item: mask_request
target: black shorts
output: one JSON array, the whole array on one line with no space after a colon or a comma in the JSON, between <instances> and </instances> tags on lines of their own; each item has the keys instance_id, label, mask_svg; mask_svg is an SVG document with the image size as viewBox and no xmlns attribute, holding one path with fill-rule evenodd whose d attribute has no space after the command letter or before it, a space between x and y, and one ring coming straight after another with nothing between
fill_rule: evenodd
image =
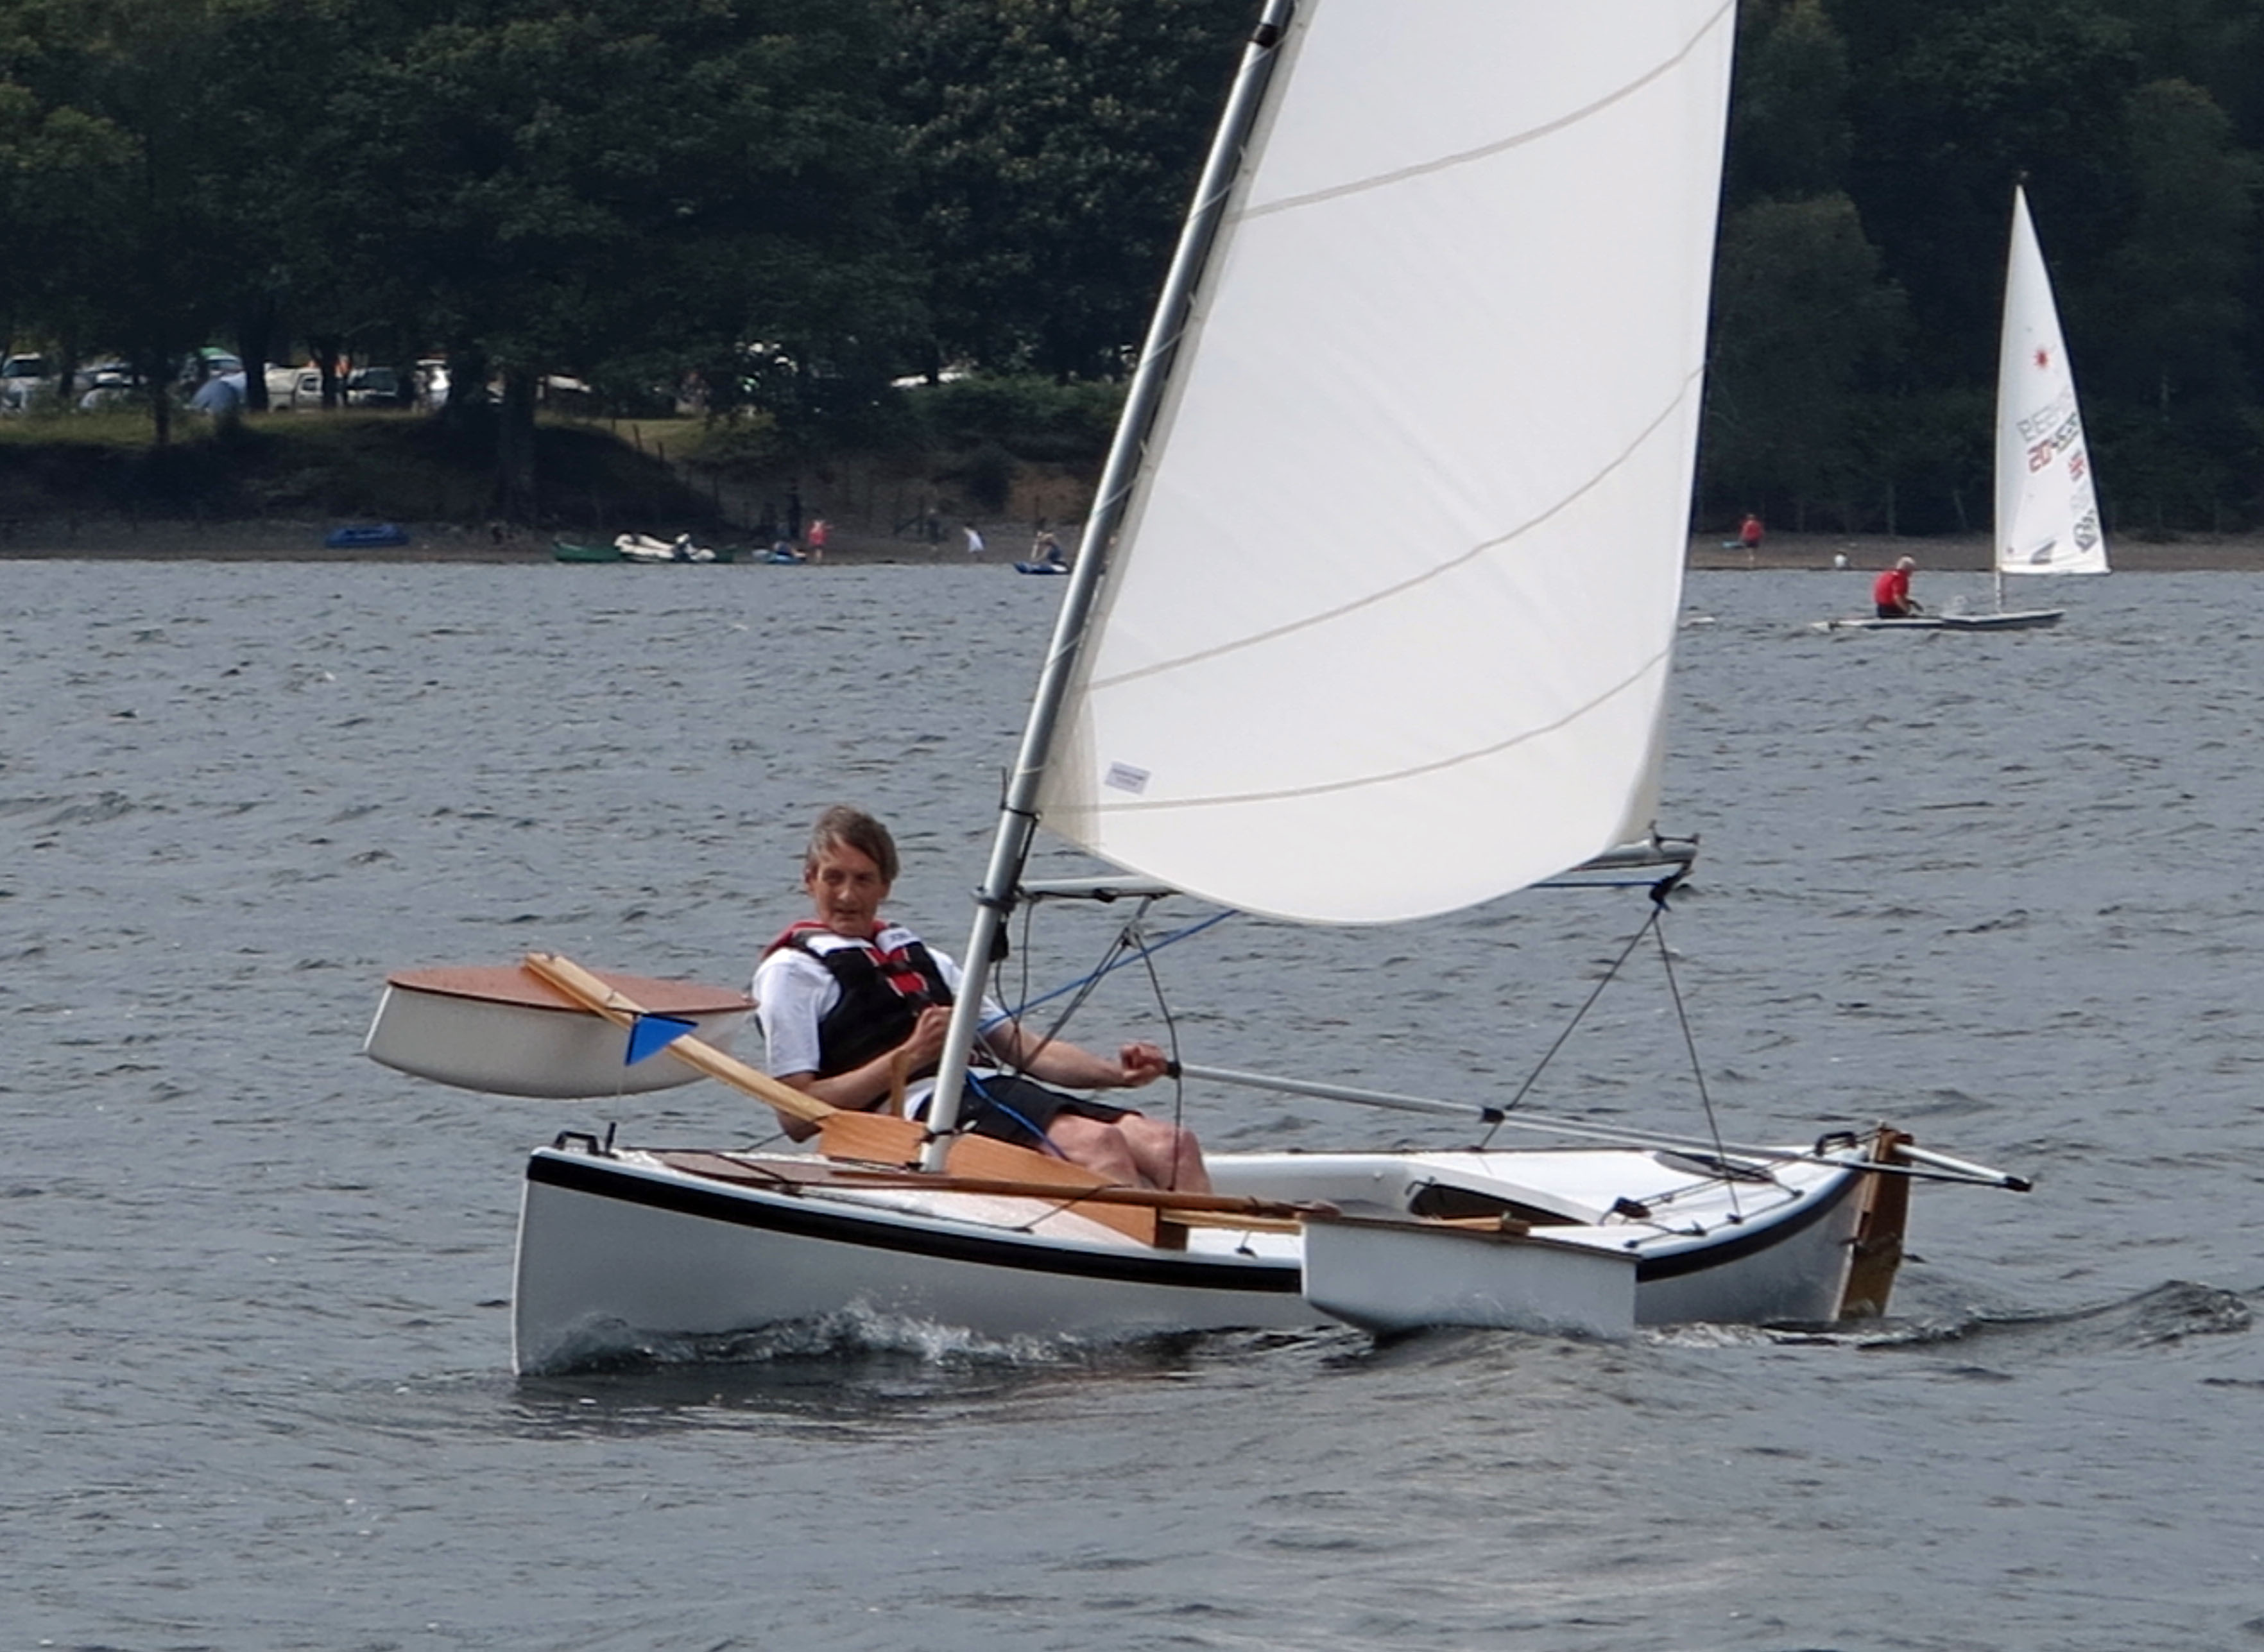
<instances>
[{"instance_id":1,"label":"black shorts","mask_svg":"<svg viewBox=\"0 0 2264 1652\"><path fill-rule=\"evenodd\" d=\"M1063 1094L1024 1078L996 1073L969 1074L963 1091L959 1120L961 1130L1024 1146L1043 1138L1055 1118L1065 1114L1109 1124L1126 1117L1130 1110Z\"/></svg>"}]
</instances>

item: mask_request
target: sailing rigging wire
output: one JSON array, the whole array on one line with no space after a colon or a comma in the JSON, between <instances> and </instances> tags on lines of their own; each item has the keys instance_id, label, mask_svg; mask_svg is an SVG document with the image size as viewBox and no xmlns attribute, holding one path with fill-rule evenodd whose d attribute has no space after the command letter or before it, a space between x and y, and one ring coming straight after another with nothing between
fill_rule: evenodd
<instances>
[{"instance_id":1,"label":"sailing rigging wire","mask_svg":"<svg viewBox=\"0 0 2264 1652\"><path fill-rule=\"evenodd\" d=\"M1070 1001L1040 1037L1035 1047L1023 1051L1018 1066L1027 1072L1030 1059L1058 1037L1106 976L1136 961L1144 967L1159 1016L1165 1024L1174 1096L1171 1122L1183 1129L1186 1098L1177 1024L1154 964L1153 954L1165 946L1193 936L1236 914L1231 908L1150 940L1141 921L1161 895L1143 897L1131 917L1121 927L1096 967L1051 992L1024 999L1005 1018L1017 1019L1033 1007L1068 994ZM1025 906L1022 956L1026 976L1030 957L1029 935L1034 904Z\"/></svg>"},{"instance_id":2,"label":"sailing rigging wire","mask_svg":"<svg viewBox=\"0 0 2264 1652\"><path fill-rule=\"evenodd\" d=\"M1665 939L1662 920L1667 909L1666 898L1674 880L1667 880L1651 891L1654 907L1650 928L1656 936L1661 964L1691 1065L1691 1069L1717 1161L1726 1164L1729 1161L1685 1004L1673 968L1671 950ZM1731 1203L1733 1219L1742 1219L1737 1177L1726 1176L1722 1179Z\"/></svg>"},{"instance_id":3,"label":"sailing rigging wire","mask_svg":"<svg viewBox=\"0 0 2264 1652\"><path fill-rule=\"evenodd\" d=\"M1040 994L1027 996L1005 1013L1008 1019L1019 1019L1037 1007L1069 994L1078 995L1070 1006L1056 1019L1051 1030L1056 1036L1102 977L1141 959L1128 954L1124 935L1136 928L1149 902L1145 902L1093 970ZM1141 953L1150 953L1194 936L1240 913L1230 908L1140 943ZM1024 958L1027 961L1027 916L1026 913ZM1163 1008L1168 1022L1168 1006Z\"/></svg>"},{"instance_id":4,"label":"sailing rigging wire","mask_svg":"<svg viewBox=\"0 0 2264 1652\"><path fill-rule=\"evenodd\" d=\"M1655 886L1652 912L1596 983L1589 995L1560 1031L1511 1098L1500 1110L1505 1113L1518 1107L1533 1088L1550 1064L1643 940L1657 927L1665 906ZM1488 1146L1500 1125L1498 1121L1491 1125L1477 1145L1481 1149Z\"/></svg>"},{"instance_id":5,"label":"sailing rigging wire","mask_svg":"<svg viewBox=\"0 0 2264 1652\"><path fill-rule=\"evenodd\" d=\"M1519 1106L1644 938L1655 938L1669 994L1674 1008L1716 1160L1726 1164L1729 1160L1685 1004L1673 968L1663 921L1669 910L1668 899L1687 875L1685 868L1650 884L1651 912L1511 1098L1501 1109L1476 1145L1481 1151L1488 1147L1506 1120L1502 1116ZM1724 1177L1735 1211L1737 1199L1736 1177Z\"/></svg>"},{"instance_id":6,"label":"sailing rigging wire","mask_svg":"<svg viewBox=\"0 0 2264 1652\"><path fill-rule=\"evenodd\" d=\"M1534 887L1564 891L1646 888L1652 909L1507 1103L1498 1109L1475 1147L1484 1151L1506 1122L1503 1116L1523 1101L1646 936L1654 937L1716 1160L1730 1161L1662 922L1670 894L1686 880L1688 868L1656 879L1551 880ZM1039 1049L1060 1036L1103 978L1137 961L1147 972L1158 1011L1165 1024L1177 1088L1172 1122L1183 1123L1185 1089L1176 1022L1155 968L1151 954L1241 913L1230 908L1151 939L1144 934L1143 920L1161 895L1147 895L1092 970L1041 994L1028 995L1029 940L1036 901L1025 903L1021 955L1025 971L1024 996L1003 1018L1019 1019L1037 1006L1067 996L1070 1001L1039 1038Z\"/></svg>"},{"instance_id":7,"label":"sailing rigging wire","mask_svg":"<svg viewBox=\"0 0 2264 1652\"><path fill-rule=\"evenodd\" d=\"M1014 1067L1026 1073L1029 1059L1059 1037L1105 977L1137 962L1144 970L1166 1034L1175 1093L1172 1121L1183 1126L1186 1096L1177 1022L1153 961L1155 953L1243 914L1237 909L1226 908L1157 936L1147 934L1143 920L1163 894L1145 895L1092 969L1044 992L1029 991L1030 942L1038 899L1020 902L1024 923L1020 950L1024 982L1016 1003L979 1024L978 1032L1024 1017L1039 1007L1063 998L1070 999ZM1498 1110L1475 1148L1486 1149L1506 1122L1501 1116L1521 1103L1645 936L1654 935L1716 1159L1729 1161L1662 924L1668 895L1687 878L1687 867L1663 879L1549 880L1535 888L1569 891L1647 887L1653 909L1520 1085L1514 1096ZM753 1145L758 1147L776 1144L786 1132L780 1131Z\"/></svg>"}]
</instances>

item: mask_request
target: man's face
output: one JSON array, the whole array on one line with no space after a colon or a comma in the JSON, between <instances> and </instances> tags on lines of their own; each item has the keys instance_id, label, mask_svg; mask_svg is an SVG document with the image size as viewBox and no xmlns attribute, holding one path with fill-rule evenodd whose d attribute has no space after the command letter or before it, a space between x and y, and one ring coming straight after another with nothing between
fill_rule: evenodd
<instances>
[{"instance_id":1,"label":"man's face","mask_svg":"<svg viewBox=\"0 0 2264 1652\"><path fill-rule=\"evenodd\" d=\"M805 870L804 884L813 901L815 915L831 932L850 939L868 940L877 928L877 913L890 888L873 858L845 844L828 844Z\"/></svg>"}]
</instances>

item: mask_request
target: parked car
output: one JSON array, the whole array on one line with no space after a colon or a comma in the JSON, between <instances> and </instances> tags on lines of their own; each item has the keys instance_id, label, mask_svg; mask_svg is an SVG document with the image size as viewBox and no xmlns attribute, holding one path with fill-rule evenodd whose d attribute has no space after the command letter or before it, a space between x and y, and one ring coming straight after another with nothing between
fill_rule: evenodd
<instances>
[{"instance_id":1,"label":"parked car","mask_svg":"<svg viewBox=\"0 0 2264 1652\"><path fill-rule=\"evenodd\" d=\"M347 376L344 397L347 405L361 407L396 407L408 405L412 397L410 389L398 371L393 368L375 367L354 369Z\"/></svg>"},{"instance_id":2,"label":"parked car","mask_svg":"<svg viewBox=\"0 0 2264 1652\"><path fill-rule=\"evenodd\" d=\"M323 384L321 373L318 369L302 368L295 374L287 398L284 404L294 411L318 410L323 406Z\"/></svg>"},{"instance_id":3,"label":"parked car","mask_svg":"<svg viewBox=\"0 0 2264 1652\"><path fill-rule=\"evenodd\" d=\"M13 354L0 361L0 411L17 412L25 411L37 397L54 391L58 381L53 362L45 356L32 354Z\"/></svg>"},{"instance_id":4,"label":"parked car","mask_svg":"<svg viewBox=\"0 0 2264 1652\"><path fill-rule=\"evenodd\" d=\"M120 358L107 358L81 364L72 374L68 390L74 397L95 386L102 379L123 375L130 379L134 376L131 364Z\"/></svg>"},{"instance_id":5,"label":"parked car","mask_svg":"<svg viewBox=\"0 0 2264 1652\"><path fill-rule=\"evenodd\" d=\"M79 411L92 411L124 404L138 394L136 376L127 363L108 361L81 369L75 381L85 386L76 404Z\"/></svg>"}]
</instances>

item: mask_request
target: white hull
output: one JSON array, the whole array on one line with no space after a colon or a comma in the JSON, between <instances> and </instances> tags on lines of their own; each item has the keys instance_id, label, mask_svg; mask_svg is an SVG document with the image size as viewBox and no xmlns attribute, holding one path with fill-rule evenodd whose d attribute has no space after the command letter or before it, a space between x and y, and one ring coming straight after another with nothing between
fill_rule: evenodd
<instances>
[{"instance_id":1,"label":"white hull","mask_svg":"<svg viewBox=\"0 0 2264 1652\"><path fill-rule=\"evenodd\" d=\"M1455 1214L1484 1208L1538 1217L1527 1246L1433 1228L1439 1255L1400 1250L1384 1258L1400 1281L1349 1275L1337 1252L1307 1254L1305 1226L1193 1227L1180 1249L1153 1247L1033 1198L830 1183L824 1161L548 1148L532 1155L522 1205L514 1297L514 1363L522 1372L561 1369L619 1354L857 1310L962 1328L987 1339L1314 1327L1348 1318L1372 1329L1473 1323L1613 1335L1641 1323L1825 1321L1840 1315L1869 1176L1847 1163L1781 1162L1769 1179L1727 1184L1689 1160L1630 1149L1378 1154L1218 1155L1210 1167L1221 1193L1333 1204L1356 1215L1404 1218L1448 1197ZM1622 1198L1646 1203L1650 1219L1613 1212ZM1307 1264L1334 1270L1308 1292ZM742 1166L727 1179L684 1167Z\"/></svg>"},{"instance_id":2,"label":"white hull","mask_svg":"<svg viewBox=\"0 0 2264 1652\"><path fill-rule=\"evenodd\" d=\"M1303 1226L1303 1294L1314 1309L1378 1335L1405 1333L1435 1325L1472 1326L1606 1337L1625 1335L1636 1320L1637 1263L1630 1253L1434 1224L1337 1218L1310 1220Z\"/></svg>"},{"instance_id":3,"label":"white hull","mask_svg":"<svg viewBox=\"0 0 2264 1652\"><path fill-rule=\"evenodd\" d=\"M615 537L614 547L625 560L642 563L715 563L718 558L711 549L693 545L687 535L672 542L662 541L648 535L625 533Z\"/></svg>"},{"instance_id":4,"label":"white hull","mask_svg":"<svg viewBox=\"0 0 2264 1652\"><path fill-rule=\"evenodd\" d=\"M2064 609L2045 610L2017 610L1989 613L1929 615L1901 618L1861 617L1840 618L1822 622L1819 630L1989 631L2041 629L2056 626L2064 616Z\"/></svg>"},{"instance_id":5,"label":"white hull","mask_svg":"<svg viewBox=\"0 0 2264 1652\"><path fill-rule=\"evenodd\" d=\"M696 1081L703 1072L661 1053L627 1064L628 1034L582 1009L518 966L462 966L404 972L390 977L365 1041L364 1054L397 1070L454 1087L497 1094L548 1098L583 1098L645 1093ZM725 1051L752 1013L752 1002L736 993L612 973L602 978L638 997L648 1009L692 1021L699 1039Z\"/></svg>"}]
</instances>

